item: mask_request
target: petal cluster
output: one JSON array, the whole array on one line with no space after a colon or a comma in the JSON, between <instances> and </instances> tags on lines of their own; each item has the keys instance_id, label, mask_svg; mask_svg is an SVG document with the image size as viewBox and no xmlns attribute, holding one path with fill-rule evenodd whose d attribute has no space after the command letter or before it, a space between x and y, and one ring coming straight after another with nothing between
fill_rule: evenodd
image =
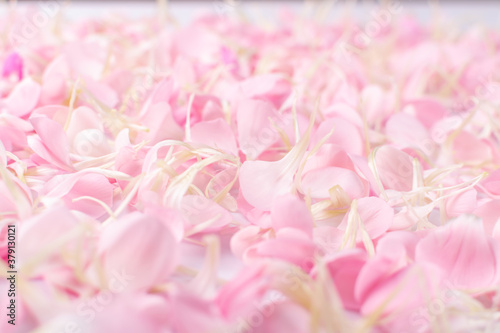
<instances>
[{"instance_id":1,"label":"petal cluster","mask_svg":"<svg viewBox=\"0 0 500 333\"><path fill-rule=\"evenodd\" d=\"M484 27L452 32L448 26L421 24L392 5L380 9L377 33L349 19L329 23L286 11L272 28L228 15L204 15L185 26L174 25L171 17L126 20L116 16L71 23L54 18L47 27L40 27L36 38L21 38L24 11L7 12L0 25L2 35L15 37L0 40L0 276L17 269L17 326L9 325L2 314L1 332L123 332L273 332L496 332L500 330L500 88L500 34ZM1 309L6 310L8 282L0 279ZM10 230L16 226L15 263L11 268Z\"/></svg>"}]
</instances>

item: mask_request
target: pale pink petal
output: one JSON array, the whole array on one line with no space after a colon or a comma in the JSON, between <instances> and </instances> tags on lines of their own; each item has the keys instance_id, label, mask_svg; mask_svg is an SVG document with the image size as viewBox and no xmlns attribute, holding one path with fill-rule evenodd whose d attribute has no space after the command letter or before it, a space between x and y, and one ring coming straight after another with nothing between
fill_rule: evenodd
<instances>
[{"instance_id":1,"label":"pale pink petal","mask_svg":"<svg viewBox=\"0 0 500 333\"><path fill-rule=\"evenodd\" d=\"M463 215L452 221L448 225L433 232L418 243L416 250L416 260L420 262L427 262L436 264L446 272L446 276L453 285L460 289L477 290L494 286L498 282L500 277L498 268L500 255L497 244L490 237L485 234L480 220L470 215Z\"/></svg>"},{"instance_id":2,"label":"pale pink petal","mask_svg":"<svg viewBox=\"0 0 500 333\"><path fill-rule=\"evenodd\" d=\"M404 261L413 260L415 255L415 248L417 244L420 239L416 234L408 231L396 231L385 234L377 243L376 250L377 254L382 254L390 256L401 259Z\"/></svg>"},{"instance_id":3,"label":"pale pink petal","mask_svg":"<svg viewBox=\"0 0 500 333\"><path fill-rule=\"evenodd\" d=\"M346 309L353 310L359 310L360 304L354 294L354 289L356 284L356 280L367 259L367 254L359 249L357 249L350 251L344 251L333 256L327 263L327 268L334 283L338 293Z\"/></svg>"},{"instance_id":4,"label":"pale pink petal","mask_svg":"<svg viewBox=\"0 0 500 333\"><path fill-rule=\"evenodd\" d=\"M393 222L394 214L394 210L382 199L375 197L367 197L358 199L357 204L357 214L359 214L360 220L369 236L373 239L381 236L390 228ZM343 230L347 229L349 217L349 214L353 214L352 209L344 218L339 226L339 229ZM361 242L362 238L361 231L358 228L357 240Z\"/></svg>"},{"instance_id":5,"label":"pale pink petal","mask_svg":"<svg viewBox=\"0 0 500 333\"><path fill-rule=\"evenodd\" d=\"M46 117L41 116L31 117L30 121L41 140L40 142L33 137L29 138L36 140L29 141L30 147L45 160L53 163L60 167L67 167L71 165L69 157L69 144L68 139L61 125L54 121Z\"/></svg>"},{"instance_id":6,"label":"pale pink petal","mask_svg":"<svg viewBox=\"0 0 500 333\"><path fill-rule=\"evenodd\" d=\"M275 295L274 299L270 299L267 304L261 305L260 310L263 314L264 320L263 324L259 328L259 332L264 333L284 332L293 333L305 333L310 332L310 322L311 320L309 312L301 306L293 302L280 302L279 295ZM247 325L239 326L245 328L252 327L251 316L247 320Z\"/></svg>"},{"instance_id":7,"label":"pale pink petal","mask_svg":"<svg viewBox=\"0 0 500 333\"><path fill-rule=\"evenodd\" d=\"M426 128L430 129L436 123L448 114L448 110L440 103L436 101L429 99L421 99L417 100L409 101L407 105L413 107L414 112L416 117Z\"/></svg>"},{"instance_id":8,"label":"pale pink petal","mask_svg":"<svg viewBox=\"0 0 500 333\"><path fill-rule=\"evenodd\" d=\"M64 53L66 55L68 63L75 76L86 76L97 81L101 76L106 64L107 50L105 46L96 41L86 42L76 41L76 42L65 44Z\"/></svg>"},{"instance_id":9,"label":"pale pink petal","mask_svg":"<svg viewBox=\"0 0 500 333\"><path fill-rule=\"evenodd\" d=\"M427 149L425 145L430 141L430 138L426 128L413 116L403 112L399 112L389 118L386 124L386 134L393 143L405 147L415 147L423 150Z\"/></svg>"},{"instance_id":10,"label":"pale pink petal","mask_svg":"<svg viewBox=\"0 0 500 333\"><path fill-rule=\"evenodd\" d=\"M382 146L377 151L375 157L375 163L378 174L382 183L386 189L393 189L399 191L409 191L412 189L413 177L413 167L411 157L407 154L397 149L390 146Z\"/></svg>"},{"instance_id":11,"label":"pale pink petal","mask_svg":"<svg viewBox=\"0 0 500 333\"><path fill-rule=\"evenodd\" d=\"M488 177L481 182L480 185L485 191L491 195L496 196L500 196L500 170L496 170L492 172L491 172Z\"/></svg>"},{"instance_id":12,"label":"pale pink petal","mask_svg":"<svg viewBox=\"0 0 500 333\"><path fill-rule=\"evenodd\" d=\"M365 315L372 314L382 308L381 316L395 315L394 320L407 317L410 313L416 311L436 297L441 280L441 272L436 266L424 263L411 265L395 273L391 276L378 284L371 292L364 301L360 311Z\"/></svg>"},{"instance_id":13,"label":"pale pink petal","mask_svg":"<svg viewBox=\"0 0 500 333\"><path fill-rule=\"evenodd\" d=\"M107 142L102 122L94 110L84 106L78 108L73 111L70 123L66 132L73 151L80 155L89 156L101 156L111 152L111 150Z\"/></svg>"},{"instance_id":14,"label":"pale pink petal","mask_svg":"<svg viewBox=\"0 0 500 333\"><path fill-rule=\"evenodd\" d=\"M219 149L237 156L238 152L236 141L231 128L224 120L220 119L200 122L191 127L191 138L193 142L202 143L214 148Z\"/></svg>"},{"instance_id":15,"label":"pale pink petal","mask_svg":"<svg viewBox=\"0 0 500 333\"><path fill-rule=\"evenodd\" d=\"M279 136L277 132L272 126L270 119L275 121L280 118L274 107L268 102L248 99L240 101L237 111L238 139L241 151L246 155L248 159L256 159L262 152L275 143Z\"/></svg>"},{"instance_id":16,"label":"pale pink petal","mask_svg":"<svg viewBox=\"0 0 500 333\"><path fill-rule=\"evenodd\" d=\"M463 214L470 214L476 209L477 205L477 191L473 189L466 191L454 196L453 196L446 200L446 212L448 217L456 217Z\"/></svg>"},{"instance_id":17,"label":"pale pink petal","mask_svg":"<svg viewBox=\"0 0 500 333\"><path fill-rule=\"evenodd\" d=\"M313 136L311 141L311 145L314 146L333 129L334 129L333 133L326 142L337 145L350 154L362 155L364 151L364 141L358 128L350 122L340 117L336 117L323 121L320 125Z\"/></svg>"},{"instance_id":18,"label":"pale pink petal","mask_svg":"<svg viewBox=\"0 0 500 333\"><path fill-rule=\"evenodd\" d=\"M127 288L129 290L143 290L148 289L159 283L165 282L169 275L177 265L177 244L174 237L168 227L154 217L135 212L127 215L115 221L104 229L99 240L98 252L107 276L118 273L123 273L133 276ZM143 275L139 272L148 272Z\"/></svg>"},{"instance_id":19,"label":"pale pink petal","mask_svg":"<svg viewBox=\"0 0 500 333\"><path fill-rule=\"evenodd\" d=\"M152 145L160 141L171 139L175 139L180 140L183 135L183 129L177 124L173 118L170 106L164 102L158 102L160 103L153 104L145 113L141 118L142 124L148 128L148 132L140 132L136 139L140 141L145 140Z\"/></svg>"},{"instance_id":20,"label":"pale pink petal","mask_svg":"<svg viewBox=\"0 0 500 333\"><path fill-rule=\"evenodd\" d=\"M46 250L57 240L63 238L65 234L69 233L77 227L78 221L75 217L67 208L60 206L55 206L27 220L23 221L23 226L19 231L19 241L25 245L18 247L19 255L19 268L31 261L42 251ZM59 258L59 253L57 252L50 256L48 260L43 261L38 265L49 265L54 263ZM69 239L62 247L67 250L69 248L74 247L74 243L70 242Z\"/></svg>"},{"instance_id":21,"label":"pale pink petal","mask_svg":"<svg viewBox=\"0 0 500 333\"><path fill-rule=\"evenodd\" d=\"M168 303L164 298L158 295L141 293L124 293L120 287L128 281L126 279L114 278L119 283L115 283L113 289L103 291L92 299L80 303L79 311L80 315L77 319L80 326L76 327L84 328L96 333L115 332L131 333L143 330L153 333L162 333L162 326L166 325L168 318L164 315L168 310ZM94 311L95 303L100 311ZM121 318L121 320L110 320L110 318ZM105 300L105 306L98 300ZM122 317L123 313L128 313L128 316Z\"/></svg>"},{"instance_id":22,"label":"pale pink petal","mask_svg":"<svg viewBox=\"0 0 500 333\"><path fill-rule=\"evenodd\" d=\"M223 287L219 292L216 299L216 303L224 317L229 318L235 318L236 316L244 314L251 310L253 306L252 302L259 299L263 296L269 285L264 278L266 274L265 265L256 265L245 269L239 273L233 281L223 286Z\"/></svg>"},{"instance_id":23,"label":"pale pink petal","mask_svg":"<svg viewBox=\"0 0 500 333\"><path fill-rule=\"evenodd\" d=\"M186 224L186 228L194 228L210 220L213 221L207 226L207 230L217 230L217 228L228 225L232 220L230 213L225 209L216 203L202 196L196 195L185 195L181 202L181 211L187 223Z\"/></svg>"},{"instance_id":24,"label":"pale pink petal","mask_svg":"<svg viewBox=\"0 0 500 333\"><path fill-rule=\"evenodd\" d=\"M28 77L15 86L14 90L11 93L3 102L5 105L9 113L16 116L21 117L28 115L38 104L41 92L41 88L39 84L34 81L33 79Z\"/></svg>"},{"instance_id":25,"label":"pale pink petal","mask_svg":"<svg viewBox=\"0 0 500 333\"><path fill-rule=\"evenodd\" d=\"M272 73L258 76L251 77L240 83L239 88L245 98L253 98L266 100L272 103L277 108L282 104L290 92L290 85L281 74L276 74Z\"/></svg>"},{"instance_id":26,"label":"pale pink petal","mask_svg":"<svg viewBox=\"0 0 500 333\"><path fill-rule=\"evenodd\" d=\"M329 198L329 190L336 185L340 186L349 196L352 199L360 198L367 195L369 191L369 186L367 181L361 178L354 172L347 169L335 167L326 167L326 168L309 171L303 176L302 183L302 189L304 194L307 194L314 198Z\"/></svg>"},{"instance_id":27,"label":"pale pink petal","mask_svg":"<svg viewBox=\"0 0 500 333\"><path fill-rule=\"evenodd\" d=\"M50 118L58 123L62 126L64 126L67 120L69 109L67 106L57 105L48 105L46 106L38 107L32 112L31 117L44 116Z\"/></svg>"},{"instance_id":28,"label":"pale pink petal","mask_svg":"<svg viewBox=\"0 0 500 333\"><path fill-rule=\"evenodd\" d=\"M289 227L298 229L304 232L310 236L312 236L313 226L313 220L311 214L306 205L303 201L292 195L287 195L285 196L277 197L274 202L271 211L272 226L277 231L283 228Z\"/></svg>"},{"instance_id":29,"label":"pale pink petal","mask_svg":"<svg viewBox=\"0 0 500 333\"><path fill-rule=\"evenodd\" d=\"M254 225L250 225L241 229L232 236L230 243L231 250L236 257L241 258L244 256L246 250L252 246L252 245L256 244L262 240L262 233L259 227Z\"/></svg>"},{"instance_id":30,"label":"pale pink petal","mask_svg":"<svg viewBox=\"0 0 500 333\"><path fill-rule=\"evenodd\" d=\"M55 103L62 103L63 101L69 93L67 90L68 86L66 82L70 75L69 72L70 71L66 55L58 55L45 69L43 75L43 79L41 96L41 100L44 105Z\"/></svg>"},{"instance_id":31,"label":"pale pink petal","mask_svg":"<svg viewBox=\"0 0 500 333\"><path fill-rule=\"evenodd\" d=\"M111 109L117 106L118 100L118 96L116 92L108 85L104 83L93 80L87 77L85 80L85 87L88 91L91 99L95 99Z\"/></svg>"},{"instance_id":32,"label":"pale pink petal","mask_svg":"<svg viewBox=\"0 0 500 333\"><path fill-rule=\"evenodd\" d=\"M171 298L171 305L169 322L169 326L173 328L174 332L196 333L201 332L206 330L216 332L223 331L224 327L223 324L224 322L220 312L215 302L201 298L196 294L189 290L180 289L173 294Z\"/></svg>"},{"instance_id":33,"label":"pale pink petal","mask_svg":"<svg viewBox=\"0 0 500 333\"><path fill-rule=\"evenodd\" d=\"M476 164L484 163L492 159L492 153L490 148L488 144L479 139L474 135L470 133L465 131L461 131L458 135L453 142L453 149L454 157L457 162L464 162Z\"/></svg>"},{"instance_id":34,"label":"pale pink petal","mask_svg":"<svg viewBox=\"0 0 500 333\"><path fill-rule=\"evenodd\" d=\"M500 218L500 200L494 200L483 204L477 207L473 214L482 218L482 223L485 231L488 235L492 235L492 233L495 227L500 224L499 222Z\"/></svg>"},{"instance_id":35,"label":"pale pink petal","mask_svg":"<svg viewBox=\"0 0 500 333\"><path fill-rule=\"evenodd\" d=\"M311 270L314 264L314 256L316 249L316 245L311 241L309 236L300 230L293 228L283 228L277 232L276 238L263 241L251 247L246 253L246 258L250 260L253 259L272 258L282 260L298 266L307 272Z\"/></svg>"},{"instance_id":36,"label":"pale pink petal","mask_svg":"<svg viewBox=\"0 0 500 333\"><path fill-rule=\"evenodd\" d=\"M287 194L291 192L294 176L305 153L309 139L311 127L311 124L307 132L293 148L280 160L271 162L265 161L245 161L240 170L240 176L239 178L241 191L243 196L248 203L261 210L269 210L274 199L279 196Z\"/></svg>"},{"instance_id":37,"label":"pale pink petal","mask_svg":"<svg viewBox=\"0 0 500 333\"><path fill-rule=\"evenodd\" d=\"M304 168L303 173L313 170L332 166L346 169L350 170L355 171L355 167L353 161L357 158L355 157L351 158L345 151L336 145L327 143L322 146L315 155L309 157Z\"/></svg>"},{"instance_id":38,"label":"pale pink petal","mask_svg":"<svg viewBox=\"0 0 500 333\"><path fill-rule=\"evenodd\" d=\"M58 175L46 183L41 193L48 198L59 198L63 200L68 208L83 212L95 218L98 218L107 212L100 203L92 200L86 199L72 201L82 197L91 197L98 200L111 208L113 201L113 191L114 187L105 176L96 173L86 172L81 172L68 175Z\"/></svg>"}]
</instances>

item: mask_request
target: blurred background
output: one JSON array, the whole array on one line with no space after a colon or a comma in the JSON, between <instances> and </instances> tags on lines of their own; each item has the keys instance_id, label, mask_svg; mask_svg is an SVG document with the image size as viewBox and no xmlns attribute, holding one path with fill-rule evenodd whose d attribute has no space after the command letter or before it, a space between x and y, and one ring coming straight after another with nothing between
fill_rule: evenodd
<instances>
[{"instance_id":1,"label":"blurred background","mask_svg":"<svg viewBox=\"0 0 500 333\"><path fill-rule=\"evenodd\" d=\"M63 5L65 13L69 19L73 19L104 16L113 13L121 13L134 18L146 17L158 13L158 3L162 3L168 7L169 14L182 24L187 22L203 14L212 13L220 15L243 15L250 20L274 22L280 10L285 9L318 15L323 19L333 19L347 15L351 15L362 20L371 14L371 12L385 2L398 2L402 7L405 14L410 14L425 22L433 18L438 12L461 26L481 24L500 28L500 1L494 0L467 1L463 0L412 0L365 1L325 0L277 0L198 0L194 1L178 0L161 1L155 0L74 0L70 1L58 0L50 0L30 1L20 0L14 1L0 0L0 12L5 11L12 6L38 6L42 4L58 3Z\"/></svg>"}]
</instances>

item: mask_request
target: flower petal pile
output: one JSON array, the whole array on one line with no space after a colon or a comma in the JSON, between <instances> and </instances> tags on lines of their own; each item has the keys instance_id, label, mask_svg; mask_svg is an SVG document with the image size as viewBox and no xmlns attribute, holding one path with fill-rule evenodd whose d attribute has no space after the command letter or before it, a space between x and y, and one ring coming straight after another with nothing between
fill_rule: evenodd
<instances>
[{"instance_id":1,"label":"flower petal pile","mask_svg":"<svg viewBox=\"0 0 500 333\"><path fill-rule=\"evenodd\" d=\"M75 23L56 18L33 38L0 38L0 275L1 309L9 307L7 271L17 270L16 327L2 316L0 332L145 332L149 333L252 332L496 332L500 330L500 94L500 33L479 27L455 33L444 26L423 25L407 15L396 16L368 40L358 38L361 27L349 19L327 24L285 12L276 27L270 28L229 16L207 15L183 27L158 18L131 20L118 16ZM0 25L3 36L12 36L23 23L22 12L10 12ZM10 224L16 229L15 262L10 256Z\"/></svg>"}]
</instances>

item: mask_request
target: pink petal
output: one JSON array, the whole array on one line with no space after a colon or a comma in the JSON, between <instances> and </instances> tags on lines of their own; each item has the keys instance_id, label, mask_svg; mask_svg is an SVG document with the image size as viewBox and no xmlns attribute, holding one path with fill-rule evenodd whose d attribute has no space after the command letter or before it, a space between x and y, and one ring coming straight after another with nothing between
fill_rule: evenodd
<instances>
[{"instance_id":1,"label":"pink petal","mask_svg":"<svg viewBox=\"0 0 500 333\"><path fill-rule=\"evenodd\" d=\"M347 169L355 171L354 163L352 162L357 158L355 157L351 158L345 151L336 145L327 143L322 146L315 155L311 156L307 161L303 171L303 173L316 169L320 169L331 166Z\"/></svg>"},{"instance_id":2,"label":"pink petal","mask_svg":"<svg viewBox=\"0 0 500 333\"><path fill-rule=\"evenodd\" d=\"M63 168L70 166L71 164L69 157L69 143L62 126L56 122L46 117L40 116L29 118L36 132L40 136L41 141L36 140L33 136L29 139L35 139L28 142L31 148L45 160Z\"/></svg>"},{"instance_id":3,"label":"pink petal","mask_svg":"<svg viewBox=\"0 0 500 333\"><path fill-rule=\"evenodd\" d=\"M5 146L6 150L11 151L16 150L20 148L22 149L27 146L27 139L26 134L22 131L11 126L0 126L0 139L1 143Z\"/></svg>"},{"instance_id":4,"label":"pink petal","mask_svg":"<svg viewBox=\"0 0 500 333\"><path fill-rule=\"evenodd\" d=\"M436 266L423 263L413 265L405 268L397 272L385 280L380 282L364 301L361 310L362 314L367 315L375 312L383 306L382 317L392 314L396 316L392 320L397 320L401 317L405 317L414 312L436 297L441 278L441 272Z\"/></svg>"},{"instance_id":5,"label":"pink petal","mask_svg":"<svg viewBox=\"0 0 500 333\"><path fill-rule=\"evenodd\" d=\"M276 74L266 74L258 76L253 76L240 83L240 89L243 95L247 98L253 98L266 100L272 103L277 108L282 104L290 92L290 85L281 74Z\"/></svg>"},{"instance_id":6,"label":"pink petal","mask_svg":"<svg viewBox=\"0 0 500 333\"><path fill-rule=\"evenodd\" d=\"M434 124L435 124L443 118L448 114L448 110L440 103L436 101L428 99L420 99L411 101L406 105L413 107L414 112L417 119L428 129L432 128Z\"/></svg>"},{"instance_id":7,"label":"pink petal","mask_svg":"<svg viewBox=\"0 0 500 333\"><path fill-rule=\"evenodd\" d=\"M58 123L62 126L65 124L68 116L69 110L68 106L56 105L48 105L46 106L38 107L32 112L31 117L42 116L48 117L52 120L56 121Z\"/></svg>"},{"instance_id":8,"label":"pink petal","mask_svg":"<svg viewBox=\"0 0 500 333\"><path fill-rule=\"evenodd\" d=\"M496 171L491 172L488 177L481 182L480 185L488 194L495 196L500 196L500 170L494 170Z\"/></svg>"},{"instance_id":9,"label":"pink petal","mask_svg":"<svg viewBox=\"0 0 500 333\"><path fill-rule=\"evenodd\" d=\"M394 210L383 200L377 197L367 197L358 199L357 204L357 211L362 222L370 238L374 239L384 234L392 225L394 216ZM344 216L344 218L339 226L339 229L344 230L347 228L349 213ZM362 240L361 231L358 230L357 237L358 242Z\"/></svg>"},{"instance_id":10,"label":"pink petal","mask_svg":"<svg viewBox=\"0 0 500 333\"><path fill-rule=\"evenodd\" d=\"M25 244L19 248L19 263L21 266L29 261L46 248L53 244L57 239L61 238L65 234L70 232L79 224L74 215L67 208L60 206L56 206L46 210L39 214L29 219L23 221L23 226L20 230L19 236L19 240ZM42 264L46 265L52 263L59 256L56 254ZM67 242L64 246L65 249L75 245Z\"/></svg>"},{"instance_id":11,"label":"pink petal","mask_svg":"<svg viewBox=\"0 0 500 333\"><path fill-rule=\"evenodd\" d=\"M8 112L16 116L21 117L25 116L31 112L38 104L41 92L41 88L40 85L30 78L26 78L18 84L15 87L8 97L4 101L6 107Z\"/></svg>"},{"instance_id":12,"label":"pink petal","mask_svg":"<svg viewBox=\"0 0 500 333\"><path fill-rule=\"evenodd\" d=\"M95 41L89 42L84 42L76 41L65 45L64 52L67 58L68 63L71 69L75 72L75 76L87 76L94 80L98 80L101 76L105 67L106 61L106 57L108 56L108 52L104 46Z\"/></svg>"},{"instance_id":13,"label":"pink petal","mask_svg":"<svg viewBox=\"0 0 500 333\"><path fill-rule=\"evenodd\" d=\"M301 231L294 228L284 228L277 232L276 238L263 241L255 245L247 251L246 255L248 259L271 258L282 260L293 264L300 267L306 272L310 271L314 264L314 255L316 250L316 246L309 238L309 236Z\"/></svg>"},{"instance_id":14,"label":"pink petal","mask_svg":"<svg viewBox=\"0 0 500 333\"><path fill-rule=\"evenodd\" d=\"M396 231L385 234L377 243L376 250L377 254L381 254L401 259L404 261L413 260L415 255L415 248L418 243L420 239L416 234L408 231Z\"/></svg>"},{"instance_id":15,"label":"pink petal","mask_svg":"<svg viewBox=\"0 0 500 333\"><path fill-rule=\"evenodd\" d=\"M2 76L5 77L9 77L12 73L16 74L19 80L23 80L23 60L17 52L12 52L14 53L9 54L5 60L3 65L2 72Z\"/></svg>"},{"instance_id":16,"label":"pink petal","mask_svg":"<svg viewBox=\"0 0 500 333\"><path fill-rule=\"evenodd\" d=\"M78 108L73 111L71 119L67 131L68 138L71 143L74 152L80 155L87 156L101 156L111 152L111 150L107 143L107 141L101 119L98 116L94 110L84 106Z\"/></svg>"},{"instance_id":17,"label":"pink petal","mask_svg":"<svg viewBox=\"0 0 500 333\"><path fill-rule=\"evenodd\" d=\"M239 315L245 314L249 310L251 310L253 306L252 302L261 298L264 294L268 287L268 284L264 278L266 273L264 265L256 265L245 269L238 274L231 282L223 286L223 287L219 292L216 299L216 303L225 318L234 318Z\"/></svg>"},{"instance_id":18,"label":"pink petal","mask_svg":"<svg viewBox=\"0 0 500 333\"><path fill-rule=\"evenodd\" d=\"M306 205L303 201L292 195L284 195L286 196L277 197L274 202L271 211L272 226L277 231L283 228L295 228L304 232L310 236L312 236L313 226L313 220L311 214Z\"/></svg>"},{"instance_id":19,"label":"pink petal","mask_svg":"<svg viewBox=\"0 0 500 333\"><path fill-rule=\"evenodd\" d=\"M488 202L481 205L473 212L475 215L482 218L484 230L488 235L492 235L492 233L495 227L500 224L499 222L500 218L500 200L495 200Z\"/></svg>"},{"instance_id":20,"label":"pink petal","mask_svg":"<svg viewBox=\"0 0 500 333\"><path fill-rule=\"evenodd\" d=\"M149 142L152 145L158 142L169 139L181 140L183 136L183 129L177 124L173 118L170 106L164 102L158 102L160 103L153 104L144 114L141 119L143 125L149 128L148 133L140 132L137 138L138 142L145 140Z\"/></svg>"},{"instance_id":21,"label":"pink petal","mask_svg":"<svg viewBox=\"0 0 500 333\"><path fill-rule=\"evenodd\" d=\"M53 60L45 69L43 75L43 79L41 96L41 100L44 105L51 104L62 103L68 93L66 80L69 78L69 67L66 56L60 55Z\"/></svg>"},{"instance_id":22,"label":"pink petal","mask_svg":"<svg viewBox=\"0 0 500 333\"><path fill-rule=\"evenodd\" d=\"M243 257L247 249L249 249L252 245L256 244L261 241L262 237L262 233L259 227L254 225L250 225L241 229L232 236L230 243L231 250L234 255L239 258Z\"/></svg>"},{"instance_id":23,"label":"pink petal","mask_svg":"<svg viewBox=\"0 0 500 333\"><path fill-rule=\"evenodd\" d=\"M264 333L284 332L291 333L305 333L310 332L310 321L311 321L309 312L301 306L291 301L281 302L279 296L274 296L279 300L273 302L273 299L269 300L270 304L261 306L260 309L268 309L267 311L261 310L264 314L264 322L259 328L259 332ZM247 317L247 322L251 322L251 317ZM252 327L250 323L246 326L241 327Z\"/></svg>"},{"instance_id":24,"label":"pink petal","mask_svg":"<svg viewBox=\"0 0 500 333\"><path fill-rule=\"evenodd\" d=\"M334 128L334 132L333 133L326 142L338 145L340 147L348 153L358 155L362 155L364 151L364 142L359 129L350 122L340 117L335 117L324 121L321 123L312 138L311 145L314 146Z\"/></svg>"},{"instance_id":25,"label":"pink petal","mask_svg":"<svg viewBox=\"0 0 500 333\"><path fill-rule=\"evenodd\" d=\"M196 333L206 331L219 332L223 330L223 321L219 310L212 300L207 300L199 297L199 295L183 288L172 296L169 323L174 332Z\"/></svg>"},{"instance_id":26,"label":"pink petal","mask_svg":"<svg viewBox=\"0 0 500 333\"><path fill-rule=\"evenodd\" d=\"M439 266L446 272L446 276L454 286L458 288L472 290L479 290L493 286L498 282L500 277L498 268L500 255L498 247L490 237L485 234L480 220L472 216L462 215L447 225L431 233L419 242L416 248L416 261L433 263Z\"/></svg>"},{"instance_id":27,"label":"pink petal","mask_svg":"<svg viewBox=\"0 0 500 333\"><path fill-rule=\"evenodd\" d=\"M111 207L113 202L113 191L114 187L105 176L89 171L82 171L68 175L58 175L46 183L41 192L41 195L52 198L59 198L63 199L67 207L71 209L83 212L95 218L102 216L106 211L99 203L85 199L73 202L73 199L85 196L92 197L101 201L109 207Z\"/></svg>"},{"instance_id":28,"label":"pink petal","mask_svg":"<svg viewBox=\"0 0 500 333\"><path fill-rule=\"evenodd\" d=\"M375 163L382 183L386 189L393 189L399 191L409 191L412 189L413 177L413 164L410 156L399 150L390 146L381 146L378 150L375 157Z\"/></svg>"},{"instance_id":29,"label":"pink petal","mask_svg":"<svg viewBox=\"0 0 500 333\"><path fill-rule=\"evenodd\" d=\"M346 309L353 310L359 310L360 305L354 294L355 284L356 286L356 280L367 259L366 253L356 249L351 251L344 251L333 256L327 263L327 268L334 283L338 293Z\"/></svg>"},{"instance_id":30,"label":"pink petal","mask_svg":"<svg viewBox=\"0 0 500 333\"><path fill-rule=\"evenodd\" d=\"M231 128L223 119L217 119L215 120L199 122L191 128L191 137L193 142L202 143L214 148L219 149L232 154L238 156L238 151L235 138Z\"/></svg>"},{"instance_id":31,"label":"pink petal","mask_svg":"<svg viewBox=\"0 0 500 333\"><path fill-rule=\"evenodd\" d=\"M305 153L309 139L312 126L310 125L308 130L295 146L280 160L271 162L263 161L245 161L240 170L240 188L243 196L248 203L261 210L269 210L275 197L291 192L294 176Z\"/></svg>"},{"instance_id":32,"label":"pink petal","mask_svg":"<svg viewBox=\"0 0 500 333\"><path fill-rule=\"evenodd\" d=\"M477 191L473 189L466 191L454 196L453 196L446 200L446 212L448 217L456 217L463 214L470 214L476 209L477 205Z\"/></svg>"},{"instance_id":33,"label":"pink petal","mask_svg":"<svg viewBox=\"0 0 500 333\"><path fill-rule=\"evenodd\" d=\"M120 292L121 282L115 283L116 288L115 292L107 290L95 296L94 300L89 300L79 307L80 313L86 314L80 318L82 322L79 327L83 327L95 333L117 332L128 333L133 333L142 330L153 333L160 333L167 320L165 314L168 310L167 301L162 297L158 295L142 293L128 293ZM89 321L89 314L94 309L91 304L99 304L97 308L103 310L93 312L96 317ZM124 312L131 314L120 320L110 320L110 318L120 318ZM106 305L101 307L99 300L109 300ZM115 281L119 281L119 278L114 277Z\"/></svg>"},{"instance_id":34,"label":"pink petal","mask_svg":"<svg viewBox=\"0 0 500 333\"><path fill-rule=\"evenodd\" d=\"M413 116L403 112L399 112L390 117L386 124L386 134L393 143L406 147L416 147L423 150L427 149L426 144L431 140L426 128Z\"/></svg>"},{"instance_id":35,"label":"pink petal","mask_svg":"<svg viewBox=\"0 0 500 333\"><path fill-rule=\"evenodd\" d=\"M93 80L87 77L85 80L85 87L90 93L90 98L95 99L99 101L105 105L110 108L115 108L118 103L118 96L116 92L108 85L104 83Z\"/></svg>"},{"instance_id":36,"label":"pink petal","mask_svg":"<svg viewBox=\"0 0 500 333\"><path fill-rule=\"evenodd\" d=\"M168 227L156 218L135 212L114 221L104 229L99 240L98 251L103 263L107 276L117 273L123 273L134 276L127 287L128 290L141 290L148 289L166 280L177 264L177 245L174 237ZM148 272L142 275L141 272Z\"/></svg>"},{"instance_id":37,"label":"pink petal","mask_svg":"<svg viewBox=\"0 0 500 333\"><path fill-rule=\"evenodd\" d=\"M360 198L367 195L369 190L368 183L366 180L362 179L354 172L347 169L335 167L326 167L326 168L309 171L303 176L302 183L302 189L304 194L309 194L313 198L329 198L329 190L338 184L349 196L352 199Z\"/></svg>"},{"instance_id":38,"label":"pink petal","mask_svg":"<svg viewBox=\"0 0 500 333\"><path fill-rule=\"evenodd\" d=\"M280 117L274 107L268 102L248 99L240 101L237 111L238 139L241 151L246 155L248 159L255 159L270 146L275 143L279 136L275 129L273 128L269 119L276 120Z\"/></svg>"},{"instance_id":39,"label":"pink petal","mask_svg":"<svg viewBox=\"0 0 500 333\"><path fill-rule=\"evenodd\" d=\"M216 220L210 225L209 230L214 230L214 228L219 228L232 222L232 217L228 211L216 203L202 196L196 195L187 195L183 197L181 204L181 210L187 223L186 227L194 227L207 221L212 219Z\"/></svg>"},{"instance_id":40,"label":"pink petal","mask_svg":"<svg viewBox=\"0 0 500 333\"><path fill-rule=\"evenodd\" d=\"M479 139L474 135L470 133L465 131L461 131L458 135L453 142L453 151L455 160L459 162L465 162L477 164L484 163L492 159L492 153L490 148L488 144Z\"/></svg>"}]
</instances>

